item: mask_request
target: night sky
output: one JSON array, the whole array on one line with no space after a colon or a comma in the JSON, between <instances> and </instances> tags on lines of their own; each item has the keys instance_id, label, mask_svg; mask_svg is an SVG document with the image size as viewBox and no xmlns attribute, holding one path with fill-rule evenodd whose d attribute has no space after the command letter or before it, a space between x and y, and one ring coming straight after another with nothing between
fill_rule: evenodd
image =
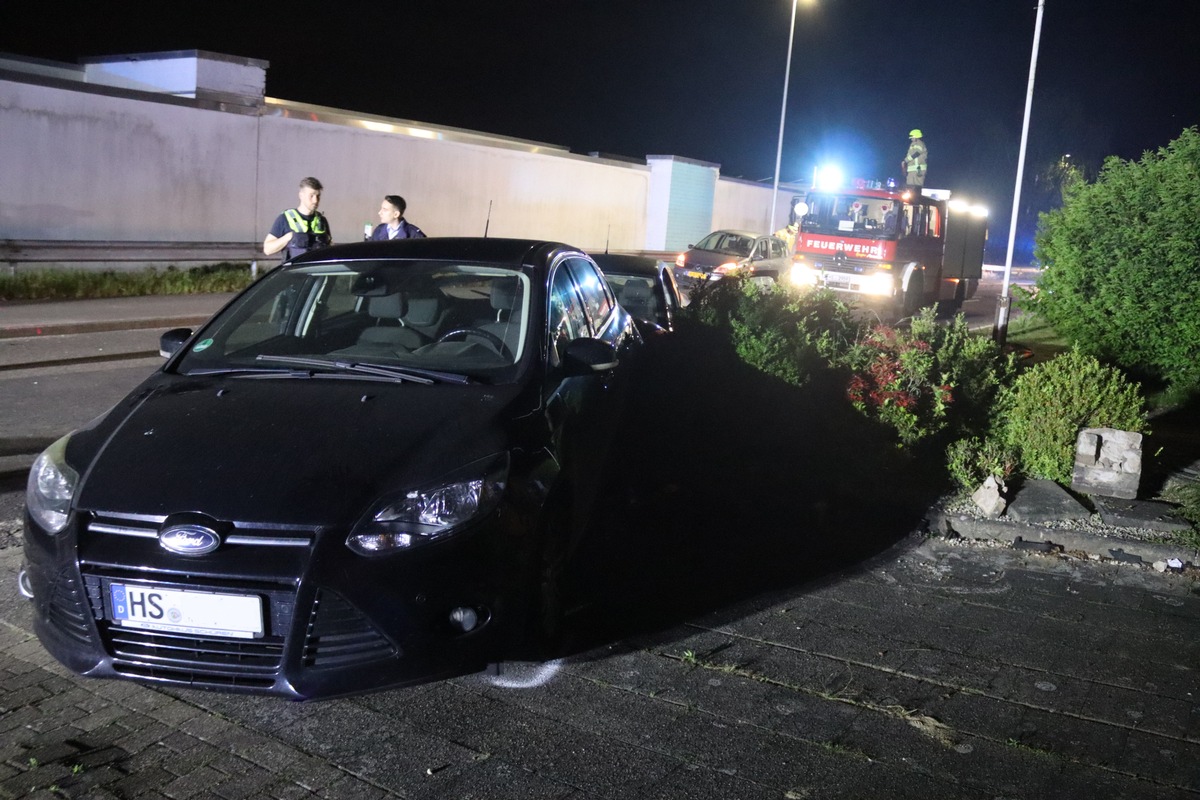
<instances>
[{"instance_id":1,"label":"night sky","mask_svg":"<svg viewBox=\"0 0 1200 800\"><path fill-rule=\"evenodd\" d=\"M269 96L553 143L575 151L622 155L671 154L720 164L722 174L770 182L773 175L788 42L789 0L507 0L503 2L277 3L270 9L244 3L165 4L98 0L76 6L6 2L0 12L0 51L72 63L82 56L201 49L267 60ZM993 209L992 242L1006 242L1036 19L1037 0L819 0L808 6L802 1L797 20L781 174L783 181L808 179L818 161L837 160L849 175L878 178L896 175L911 127L922 128L930 151L928 186L944 187L986 202ZM1135 4L1096 0L1045 0L1022 207L1036 206L1042 173L1067 153L1092 177L1106 156L1136 159L1200 122L1200 37L1190 23L1195 5L1179 0Z\"/></svg>"}]
</instances>

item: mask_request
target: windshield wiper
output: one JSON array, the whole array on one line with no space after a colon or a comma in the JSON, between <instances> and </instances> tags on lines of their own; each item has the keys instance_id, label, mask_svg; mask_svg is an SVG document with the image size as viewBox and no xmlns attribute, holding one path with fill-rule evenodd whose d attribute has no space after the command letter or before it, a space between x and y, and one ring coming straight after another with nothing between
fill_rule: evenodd
<instances>
[{"instance_id":1,"label":"windshield wiper","mask_svg":"<svg viewBox=\"0 0 1200 800\"><path fill-rule=\"evenodd\" d=\"M460 374L421 369L335 359L326 359L292 356L275 356L262 354L256 357L256 361L270 361L293 366L306 367L318 370L334 370L411 381L427 385L437 382L447 382L465 384L470 382L470 377Z\"/></svg>"}]
</instances>

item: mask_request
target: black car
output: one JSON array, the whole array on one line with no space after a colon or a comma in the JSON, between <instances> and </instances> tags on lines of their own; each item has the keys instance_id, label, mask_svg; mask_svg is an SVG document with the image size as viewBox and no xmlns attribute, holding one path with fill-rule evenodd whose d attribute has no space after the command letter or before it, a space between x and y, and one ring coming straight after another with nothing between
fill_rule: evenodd
<instances>
[{"instance_id":1,"label":"black car","mask_svg":"<svg viewBox=\"0 0 1200 800\"><path fill-rule=\"evenodd\" d=\"M792 261L787 244L779 237L740 230L718 230L707 235L685 252L678 254L675 263L675 275L680 286L685 291L690 291L700 285L733 274L749 274L752 280L773 283L783 280L790 272Z\"/></svg>"},{"instance_id":2,"label":"black car","mask_svg":"<svg viewBox=\"0 0 1200 800\"><path fill-rule=\"evenodd\" d=\"M618 301L635 319L667 331L674 330L674 317L682 304L680 294L670 263L647 256L605 253L592 255L593 260L601 269L609 285L617 296Z\"/></svg>"},{"instance_id":3,"label":"black car","mask_svg":"<svg viewBox=\"0 0 1200 800\"><path fill-rule=\"evenodd\" d=\"M446 238L350 244L308 253L266 274L195 333L181 328L162 335L166 364L103 417L56 442L35 461L26 493L24 585L32 589L36 633L46 648L69 669L87 675L301 698L323 697L421 681L480 668L533 628L549 638L562 615L564 569L580 551L611 436L619 420L624 381L642 338L588 255L554 242Z\"/></svg>"}]
</instances>

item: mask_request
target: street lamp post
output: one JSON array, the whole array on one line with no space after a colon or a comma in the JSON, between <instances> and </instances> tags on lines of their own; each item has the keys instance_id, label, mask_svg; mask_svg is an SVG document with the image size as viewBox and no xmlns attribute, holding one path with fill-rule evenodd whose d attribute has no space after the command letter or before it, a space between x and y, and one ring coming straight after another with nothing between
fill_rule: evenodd
<instances>
[{"instance_id":1,"label":"street lamp post","mask_svg":"<svg viewBox=\"0 0 1200 800\"><path fill-rule=\"evenodd\" d=\"M993 339L1001 346L1005 345L1006 339L1011 299L1009 295L1013 257L1025 158L1041 29L1045 0L1039 0L1037 10L1021 139L1008 242L1007 247L1002 291L999 297L993 334Z\"/></svg>"},{"instance_id":2,"label":"street lamp post","mask_svg":"<svg viewBox=\"0 0 1200 800\"><path fill-rule=\"evenodd\" d=\"M792 4L791 21L789 27L789 36L783 93L778 137L777 154L775 165L772 200L771 204L769 233L773 233L776 229L776 214L780 175L781 160L790 74L790 67L792 59L795 24L799 0L793 0Z\"/></svg>"}]
</instances>

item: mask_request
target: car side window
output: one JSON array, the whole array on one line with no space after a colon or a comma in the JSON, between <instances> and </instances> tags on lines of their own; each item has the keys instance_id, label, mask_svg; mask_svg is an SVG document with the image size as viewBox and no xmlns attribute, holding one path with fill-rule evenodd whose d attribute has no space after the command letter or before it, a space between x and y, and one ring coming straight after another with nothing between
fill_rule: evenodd
<instances>
[{"instance_id":1,"label":"car side window","mask_svg":"<svg viewBox=\"0 0 1200 800\"><path fill-rule=\"evenodd\" d=\"M587 315L591 322L594 331L599 332L615 307L616 302L611 290L604 278L590 261L579 259L568 259L567 264L579 288Z\"/></svg>"},{"instance_id":2,"label":"car side window","mask_svg":"<svg viewBox=\"0 0 1200 800\"><path fill-rule=\"evenodd\" d=\"M553 274L550 287L548 324L550 340L549 356L552 365L556 366L561 362L566 346L575 339L591 335L583 302L570 272L565 266L560 264Z\"/></svg>"}]
</instances>

